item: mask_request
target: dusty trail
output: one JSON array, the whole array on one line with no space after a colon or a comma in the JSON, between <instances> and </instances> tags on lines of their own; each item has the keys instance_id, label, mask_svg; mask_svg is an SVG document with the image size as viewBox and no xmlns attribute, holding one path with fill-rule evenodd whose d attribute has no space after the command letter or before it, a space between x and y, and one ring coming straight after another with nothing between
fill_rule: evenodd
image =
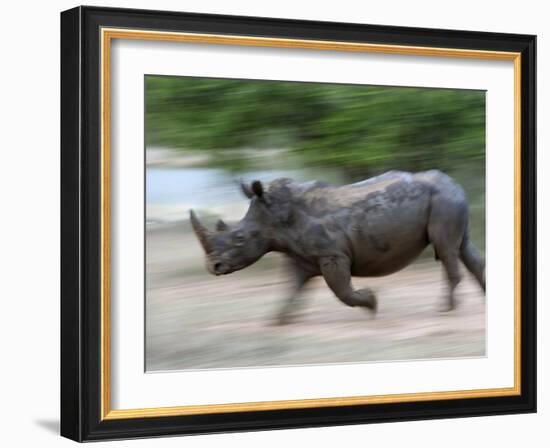
<instances>
[{"instance_id":1,"label":"dusty trail","mask_svg":"<svg viewBox=\"0 0 550 448\"><path fill-rule=\"evenodd\" d=\"M270 255L252 267L227 276L215 277L205 272L202 254L194 237L175 226L147 230L146 366L148 371L163 370L264 366L485 356L485 299L471 275L463 269L464 278L457 290L457 309L449 313L440 313L445 286L441 264L429 259L418 261L401 272L382 278L355 278L354 283L357 288L368 285L378 294L379 310L374 319L363 309L347 308L335 298L321 278L313 279L301 298L302 306L294 323L283 326L273 325L273 318L283 303L288 287L280 256Z\"/></svg>"}]
</instances>

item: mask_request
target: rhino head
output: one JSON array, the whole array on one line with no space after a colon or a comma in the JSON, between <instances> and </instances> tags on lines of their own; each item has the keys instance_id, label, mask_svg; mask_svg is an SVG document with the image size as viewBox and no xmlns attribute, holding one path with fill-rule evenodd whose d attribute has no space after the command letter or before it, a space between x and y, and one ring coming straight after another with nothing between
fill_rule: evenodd
<instances>
[{"instance_id":1,"label":"rhino head","mask_svg":"<svg viewBox=\"0 0 550 448\"><path fill-rule=\"evenodd\" d=\"M271 226L266 196L260 181L254 181L251 186L241 183L241 188L243 192L251 201L249 208L244 218L233 226L229 226L221 220L217 222L215 231L211 231L200 222L193 210L190 211L190 220L194 231L206 255L206 266L209 272L215 275L227 274L244 268L254 263L266 253L271 250L271 242L269 237L271 232Z\"/></svg>"}]
</instances>

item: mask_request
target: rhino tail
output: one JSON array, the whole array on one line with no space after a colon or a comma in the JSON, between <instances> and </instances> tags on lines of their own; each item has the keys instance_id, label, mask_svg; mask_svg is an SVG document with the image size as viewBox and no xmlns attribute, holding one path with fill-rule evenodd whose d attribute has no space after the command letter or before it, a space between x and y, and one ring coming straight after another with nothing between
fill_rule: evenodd
<instances>
[{"instance_id":1,"label":"rhino tail","mask_svg":"<svg viewBox=\"0 0 550 448\"><path fill-rule=\"evenodd\" d=\"M470 239L468 230L466 232L460 247L460 253L459 255L461 260L466 267L474 276L485 293L486 286L485 283L485 261L483 257L481 257L478 251Z\"/></svg>"}]
</instances>

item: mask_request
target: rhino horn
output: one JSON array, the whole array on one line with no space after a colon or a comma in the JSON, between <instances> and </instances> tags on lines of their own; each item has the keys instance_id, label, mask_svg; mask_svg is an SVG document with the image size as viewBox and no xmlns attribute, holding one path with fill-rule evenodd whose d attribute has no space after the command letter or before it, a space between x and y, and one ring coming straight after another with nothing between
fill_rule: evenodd
<instances>
[{"instance_id":1,"label":"rhino horn","mask_svg":"<svg viewBox=\"0 0 550 448\"><path fill-rule=\"evenodd\" d=\"M240 183L240 187L244 195L249 199L250 199L254 196L254 192L252 191L250 187L241 180L240 179L239 185Z\"/></svg>"},{"instance_id":2,"label":"rhino horn","mask_svg":"<svg viewBox=\"0 0 550 448\"><path fill-rule=\"evenodd\" d=\"M194 231L202 246L206 253L211 253L210 240L211 232L204 226L200 222L195 214L193 210L190 210L190 220Z\"/></svg>"}]
</instances>

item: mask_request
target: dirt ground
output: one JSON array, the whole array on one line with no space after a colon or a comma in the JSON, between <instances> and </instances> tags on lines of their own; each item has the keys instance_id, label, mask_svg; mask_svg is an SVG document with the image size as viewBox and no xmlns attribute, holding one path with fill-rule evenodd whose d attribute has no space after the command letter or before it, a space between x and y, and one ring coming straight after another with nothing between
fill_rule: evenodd
<instances>
[{"instance_id":1,"label":"dirt ground","mask_svg":"<svg viewBox=\"0 0 550 448\"><path fill-rule=\"evenodd\" d=\"M301 296L301 306L293 323L282 326L274 325L274 318L284 302L289 287L282 256L270 254L255 265L242 271L225 276L215 277L206 272L200 247L192 234L182 224L148 228L146 244L147 271L146 298L146 367L147 371L358 362L485 356L486 309L484 296L471 276L463 269L464 279L457 289L458 306L453 312L440 313L446 287L440 263L426 256L396 274L380 278L354 278L355 288L369 286L377 293L379 309L375 318L364 309L348 308L337 300L321 278L313 279Z\"/></svg>"}]
</instances>

